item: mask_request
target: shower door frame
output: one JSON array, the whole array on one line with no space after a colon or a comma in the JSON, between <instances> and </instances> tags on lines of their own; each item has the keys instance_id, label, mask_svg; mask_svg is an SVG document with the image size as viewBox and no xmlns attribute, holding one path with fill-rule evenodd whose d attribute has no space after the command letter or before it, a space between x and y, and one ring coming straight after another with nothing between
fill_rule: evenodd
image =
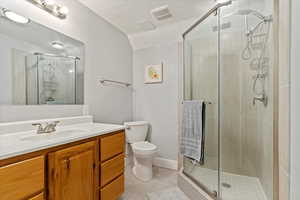
<instances>
[{"instance_id":1,"label":"shower door frame","mask_svg":"<svg viewBox=\"0 0 300 200\"><path fill-rule=\"evenodd\" d=\"M279 73L278 48L279 44L277 39L278 37L278 0L274 0L274 8L273 13L275 17L273 21L273 27L274 37L273 41L274 45L273 56L274 63L273 84L273 100L273 163L273 200L278 200L279 198L279 161L278 162L279 157L278 146L279 142L278 137L279 109L279 90L278 92L279 84ZM183 42L183 50L184 48L186 35L190 32L214 13L217 18L218 16L218 50L217 54L218 60L217 59L218 76L218 80L220 80L221 54L221 46L220 42L221 38L221 32L220 28L221 22L220 12L222 7L228 6L232 4L232 0L229 1L218 3L204 15L193 24L182 34ZM218 103L218 165L218 190L216 194L208 189L205 185L196 180L191 176L186 173L182 169L182 173L198 186L206 193L210 196L215 199L219 199L221 197L220 192L221 194L221 164L220 155L221 151L220 144L221 137L220 132L220 104ZM186 53L184 49L182 53L183 59L182 58L183 69L183 83L185 83L185 53ZM218 90L218 100L220 103L220 95L220 90ZM185 93L185 88L183 86L183 97ZM220 81L218 81L218 86L220 89ZM184 156L180 159L183 160Z\"/></svg>"},{"instance_id":2,"label":"shower door frame","mask_svg":"<svg viewBox=\"0 0 300 200\"><path fill-rule=\"evenodd\" d=\"M218 88L221 88L220 87L220 69L221 65L220 61L221 57L220 50L221 52L220 45L220 19L220 9L225 6L228 6L232 4L231 0L222 3L218 3L204 15L193 24L184 32L182 36L183 38L183 45L185 45L184 40L185 42L185 36L193 30L204 21L212 15L215 15L217 18L218 36L217 34L218 46L217 54L218 84ZM220 132L220 104L218 103L218 178L217 176L218 182L218 191L211 191L202 183L201 183L191 176L183 171L184 175L188 177L190 179L197 185L205 192L210 196L215 199L219 199L220 195L221 188L220 181L221 176L220 155L220 139L221 141ZM185 65L185 51L183 51L183 65ZM218 89L218 102L221 102L220 101L220 90ZM185 70L183 70L183 82L185 82ZM192 90L192 86L190 89Z\"/></svg>"}]
</instances>

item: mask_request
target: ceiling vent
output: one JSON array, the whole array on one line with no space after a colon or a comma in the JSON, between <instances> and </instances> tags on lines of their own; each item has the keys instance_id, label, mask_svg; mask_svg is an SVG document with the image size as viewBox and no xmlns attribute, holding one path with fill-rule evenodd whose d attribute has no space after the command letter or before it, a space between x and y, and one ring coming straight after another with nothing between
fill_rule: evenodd
<instances>
[{"instance_id":1,"label":"ceiling vent","mask_svg":"<svg viewBox=\"0 0 300 200\"><path fill-rule=\"evenodd\" d=\"M172 17L172 13L171 15L169 8L168 9L168 5L164 5L166 6L163 6L156 8L152 10L151 11L152 16L156 19L160 21L160 20L164 20Z\"/></svg>"}]
</instances>

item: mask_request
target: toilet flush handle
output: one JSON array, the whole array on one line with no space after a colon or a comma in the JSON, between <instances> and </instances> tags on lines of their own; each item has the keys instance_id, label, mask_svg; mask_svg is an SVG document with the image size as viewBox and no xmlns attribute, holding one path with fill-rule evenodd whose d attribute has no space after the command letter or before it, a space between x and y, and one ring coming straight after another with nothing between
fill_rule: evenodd
<instances>
[{"instance_id":1,"label":"toilet flush handle","mask_svg":"<svg viewBox=\"0 0 300 200\"><path fill-rule=\"evenodd\" d=\"M130 130L132 128L130 126L126 125L125 124L125 129Z\"/></svg>"}]
</instances>

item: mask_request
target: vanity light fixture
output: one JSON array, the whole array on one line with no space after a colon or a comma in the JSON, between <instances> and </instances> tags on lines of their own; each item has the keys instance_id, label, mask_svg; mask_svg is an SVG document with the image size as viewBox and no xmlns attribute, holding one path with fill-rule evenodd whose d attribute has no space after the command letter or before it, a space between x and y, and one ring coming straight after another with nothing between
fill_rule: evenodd
<instances>
[{"instance_id":1,"label":"vanity light fixture","mask_svg":"<svg viewBox=\"0 0 300 200\"><path fill-rule=\"evenodd\" d=\"M51 43L51 45L53 48L61 50L64 49L64 46L61 42L55 41Z\"/></svg>"},{"instance_id":2,"label":"vanity light fixture","mask_svg":"<svg viewBox=\"0 0 300 200\"><path fill-rule=\"evenodd\" d=\"M26 24L30 22L31 21L27 18L16 13L6 9L3 9L3 13L4 17L14 22L21 24Z\"/></svg>"},{"instance_id":3,"label":"vanity light fixture","mask_svg":"<svg viewBox=\"0 0 300 200\"><path fill-rule=\"evenodd\" d=\"M52 0L44 0L44 3L48 5L48 6L52 6L56 3ZM43 1L39 0L39 1L43 3Z\"/></svg>"},{"instance_id":4,"label":"vanity light fixture","mask_svg":"<svg viewBox=\"0 0 300 200\"><path fill-rule=\"evenodd\" d=\"M69 9L67 7L57 4L56 4L54 0L26 0L29 2L40 8L57 17L61 19L65 19L66 18L68 13L69 13Z\"/></svg>"}]
</instances>

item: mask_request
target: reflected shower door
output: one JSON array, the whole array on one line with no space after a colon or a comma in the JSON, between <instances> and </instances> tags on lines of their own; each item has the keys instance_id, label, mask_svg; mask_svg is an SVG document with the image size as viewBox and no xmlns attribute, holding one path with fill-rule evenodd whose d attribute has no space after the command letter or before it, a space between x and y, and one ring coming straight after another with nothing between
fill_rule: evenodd
<instances>
[{"instance_id":1,"label":"reflected shower door","mask_svg":"<svg viewBox=\"0 0 300 200\"><path fill-rule=\"evenodd\" d=\"M39 104L76 104L76 60L72 58L58 57L43 55L39 55L37 61L38 62L37 67L38 73L37 71L38 77L38 100Z\"/></svg>"},{"instance_id":2,"label":"reflected shower door","mask_svg":"<svg viewBox=\"0 0 300 200\"><path fill-rule=\"evenodd\" d=\"M217 28L218 22L218 17L213 13L208 17L184 37L184 94L184 100L201 100L206 102L205 139L204 165L197 163L188 158L184 157L184 173L193 180L203 189L212 196L216 197L218 189L218 184L219 180L218 169L219 150L218 143L218 91L218 40L219 33Z\"/></svg>"}]
</instances>

